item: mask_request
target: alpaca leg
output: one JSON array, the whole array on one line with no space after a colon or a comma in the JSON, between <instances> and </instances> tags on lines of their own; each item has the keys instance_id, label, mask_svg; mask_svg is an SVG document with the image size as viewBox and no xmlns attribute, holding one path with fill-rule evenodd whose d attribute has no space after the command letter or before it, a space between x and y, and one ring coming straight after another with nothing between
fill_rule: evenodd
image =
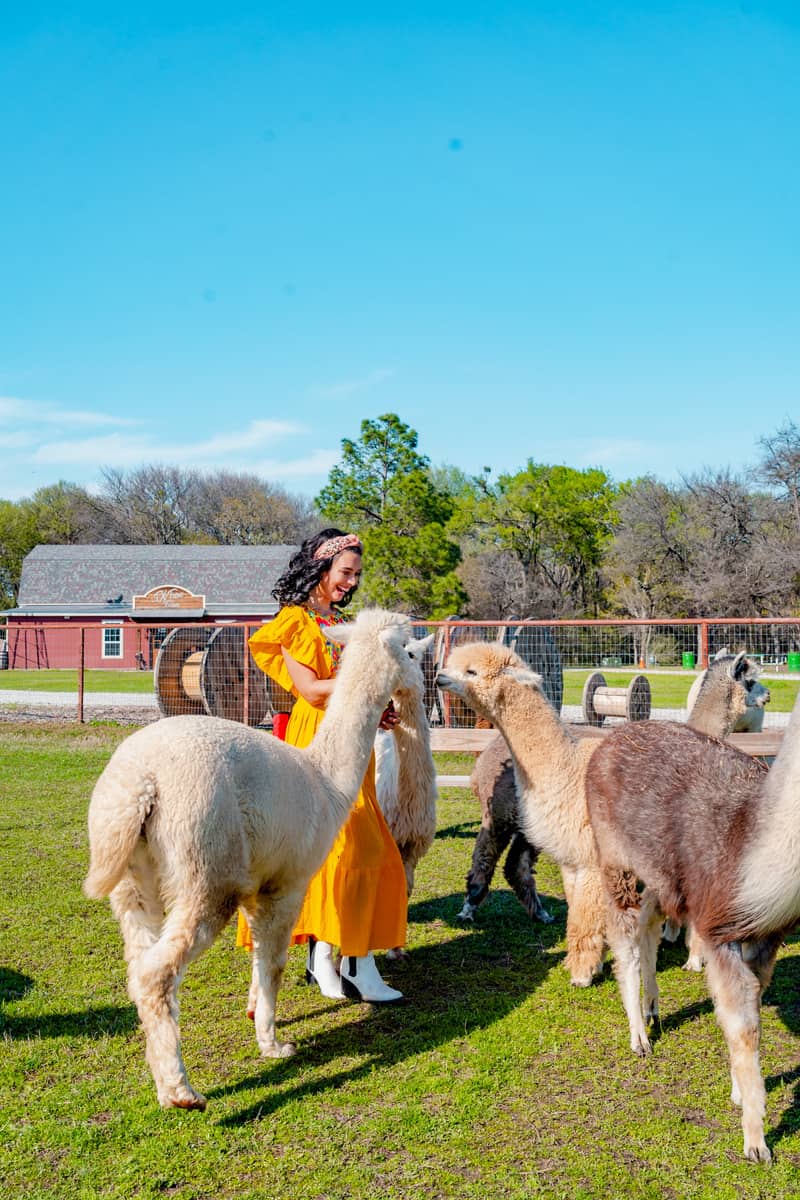
<instances>
[{"instance_id":1,"label":"alpaca leg","mask_svg":"<svg viewBox=\"0 0 800 1200\"><path fill-rule=\"evenodd\" d=\"M511 837L511 833L501 829L499 836L493 825L482 825L478 833L473 851L471 867L466 879L467 893L463 907L457 918L461 920L473 920L475 912L487 896L498 860Z\"/></svg>"},{"instance_id":2,"label":"alpaca leg","mask_svg":"<svg viewBox=\"0 0 800 1200\"><path fill-rule=\"evenodd\" d=\"M773 934L758 942L746 942L742 944L742 954L743 960L756 977L759 983L761 995L766 990L772 978L777 954L782 942L782 936Z\"/></svg>"},{"instance_id":3,"label":"alpaca leg","mask_svg":"<svg viewBox=\"0 0 800 1200\"><path fill-rule=\"evenodd\" d=\"M304 890L277 897L260 897L258 907L251 920L253 939L253 979L256 993L255 1016L255 1033L260 1052L266 1057L287 1057L295 1053L295 1044L276 1040L276 1001L288 957L288 949L292 930L301 909Z\"/></svg>"},{"instance_id":4,"label":"alpaca leg","mask_svg":"<svg viewBox=\"0 0 800 1200\"><path fill-rule=\"evenodd\" d=\"M517 831L512 838L510 847L504 866L504 874L507 881L517 896L531 919L537 919L544 923L551 923L554 919L544 906L536 888L534 870L539 851L527 841L521 831Z\"/></svg>"},{"instance_id":5,"label":"alpaca leg","mask_svg":"<svg viewBox=\"0 0 800 1200\"><path fill-rule=\"evenodd\" d=\"M601 873L593 868L580 868L573 872L562 870L568 901L567 928L567 954L564 965L570 974L571 983L575 986L588 987L594 977L602 973L605 946L606 904Z\"/></svg>"},{"instance_id":6,"label":"alpaca leg","mask_svg":"<svg viewBox=\"0 0 800 1200\"><path fill-rule=\"evenodd\" d=\"M636 881L627 872L606 872L605 881L609 899L607 911L607 937L614 959L614 969L629 1025L631 1048L635 1054L643 1056L649 1053L651 1049L644 1022L640 998L641 978L639 901L636 889Z\"/></svg>"},{"instance_id":7,"label":"alpaca leg","mask_svg":"<svg viewBox=\"0 0 800 1200\"><path fill-rule=\"evenodd\" d=\"M705 964L705 953L703 941L697 933L691 924L687 924L685 934L688 950L688 958L683 966L683 970L698 972L702 971Z\"/></svg>"},{"instance_id":8,"label":"alpaca leg","mask_svg":"<svg viewBox=\"0 0 800 1200\"><path fill-rule=\"evenodd\" d=\"M770 1162L771 1156L764 1138L766 1095L759 1059L760 1027L760 984L757 976L742 959L740 948L734 944L720 947L707 946L706 976L714 1002L716 1016L725 1037L730 1057L732 1084L732 1100L741 1102L745 1157L752 1162Z\"/></svg>"},{"instance_id":9,"label":"alpaca leg","mask_svg":"<svg viewBox=\"0 0 800 1200\"><path fill-rule=\"evenodd\" d=\"M133 1002L137 1003L137 998L132 989L137 978L136 964L141 956L158 941L164 921L164 913L154 876L148 862L142 861L143 855L135 853L130 866L138 865L142 869L129 871L111 892L110 903L112 911L119 923L124 943L125 960L128 965L129 993Z\"/></svg>"},{"instance_id":10,"label":"alpaca leg","mask_svg":"<svg viewBox=\"0 0 800 1200\"><path fill-rule=\"evenodd\" d=\"M640 954L643 989L643 1011L646 1024L657 1021L659 1016L659 996L657 980L657 957L664 917L654 893L646 889L642 898L640 914Z\"/></svg>"},{"instance_id":11,"label":"alpaca leg","mask_svg":"<svg viewBox=\"0 0 800 1200\"><path fill-rule=\"evenodd\" d=\"M181 1053L177 991L186 966L209 946L230 916L230 911L199 913L193 909L179 906L174 909L165 920L159 939L130 965L129 982L131 995L135 1000L146 1039L146 1057L156 1084L159 1102L163 1107L206 1108L205 1098L190 1086Z\"/></svg>"}]
</instances>

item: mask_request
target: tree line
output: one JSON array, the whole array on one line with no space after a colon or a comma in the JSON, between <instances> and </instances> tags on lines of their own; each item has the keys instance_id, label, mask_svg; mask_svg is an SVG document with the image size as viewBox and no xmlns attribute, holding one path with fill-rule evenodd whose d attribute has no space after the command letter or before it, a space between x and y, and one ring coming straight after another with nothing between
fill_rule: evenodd
<instances>
[{"instance_id":1,"label":"tree line","mask_svg":"<svg viewBox=\"0 0 800 1200\"><path fill-rule=\"evenodd\" d=\"M296 544L323 521L358 533L366 545L362 600L400 609L421 617L470 616L476 619L693 616L788 616L800 607L800 429L790 420L759 440L759 461L750 471L708 470L668 485L652 476L616 483L600 468L579 469L529 460L520 470L495 475L489 468L472 477L454 466L434 467L418 447L418 435L394 413L362 421L358 438L343 440L341 460L314 501L249 475L223 471L208 473L152 464L129 472L104 470L98 494L62 481L17 502L0 500L0 608L16 604L22 560L37 543L264 544Z\"/></svg>"}]
</instances>

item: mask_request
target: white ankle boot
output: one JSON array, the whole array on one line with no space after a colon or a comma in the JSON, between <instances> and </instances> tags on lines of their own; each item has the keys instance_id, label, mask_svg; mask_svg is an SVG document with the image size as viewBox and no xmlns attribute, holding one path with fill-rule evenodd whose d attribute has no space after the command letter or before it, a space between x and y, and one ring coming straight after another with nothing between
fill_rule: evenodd
<instances>
[{"instance_id":1,"label":"white ankle boot","mask_svg":"<svg viewBox=\"0 0 800 1200\"><path fill-rule=\"evenodd\" d=\"M310 939L308 945L308 953L306 969L306 980L308 984L316 983L319 987L322 994L328 998L340 999L344 996L341 980L333 961L331 943Z\"/></svg>"},{"instance_id":2,"label":"white ankle boot","mask_svg":"<svg viewBox=\"0 0 800 1200\"><path fill-rule=\"evenodd\" d=\"M372 952L363 957L343 956L341 961L340 980L344 994L350 999L368 1001L374 1003L390 1003L404 998L402 992L388 986L380 976Z\"/></svg>"}]
</instances>

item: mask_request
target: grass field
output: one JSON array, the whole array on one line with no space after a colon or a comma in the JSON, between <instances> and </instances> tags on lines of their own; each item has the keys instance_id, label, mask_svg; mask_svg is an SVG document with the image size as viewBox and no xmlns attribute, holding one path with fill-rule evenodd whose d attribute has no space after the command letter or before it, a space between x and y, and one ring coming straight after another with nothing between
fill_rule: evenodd
<instances>
[{"instance_id":1,"label":"grass field","mask_svg":"<svg viewBox=\"0 0 800 1200\"><path fill-rule=\"evenodd\" d=\"M8 670L0 673L0 690L77 691L77 672L68 670ZM153 672L101 670L88 670L85 675L84 687L87 692L115 692L144 694L153 692ZM687 694L696 675L690 672L672 674L653 672L648 675L654 708L680 708L685 706ZM775 679L765 676L764 681L771 690L770 712L790 712L800 685L800 680ZM564 704L580 705L585 681L592 670L588 668L564 670ZM635 672L602 669L609 687L627 687Z\"/></svg>"},{"instance_id":2,"label":"grass field","mask_svg":"<svg viewBox=\"0 0 800 1200\"><path fill-rule=\"evenodd\" d=\"M468 792L447 791L440 801L438 838L419 868L410 913L408 962L382 965L386 977L404 989L409 1003L386 1010L326 1000L303 984L303 951L293 950L279 1004L281 1032L299 1043L295 1058L261 1061L244 1011L249 965L230 928L189 971L181 991L184 1050L192 1082L210 1098L207 1113L162 1112L157 1104L133 1007L126 996L120 937L107 904L85 900L79 887L87 865L86 810L92 783L126 731L114 726L0 726L2 855L0 925L0 1198L251 1200L286 1196L303 1200L473 1200L527 1200L531 1197L744 1200L800 1194L800 947L794 939L782 952L764 1007L763 1065L767 1082L767 1137L776 1159L771 1169L744 1164L738 1114L730 1107L726 1058L702 978L681 971L682 948L662 949L662 1026L648 1062L632 1057L616 988L610 976L586 991L571 990L563 968L565 907L559 874L546 859L538 871L540 887L557 920L551 926L533 925L500 881L470 929L455 921L479 816ZM441 769L458 769L451 755Z\"/></svg>"}]
</instances>

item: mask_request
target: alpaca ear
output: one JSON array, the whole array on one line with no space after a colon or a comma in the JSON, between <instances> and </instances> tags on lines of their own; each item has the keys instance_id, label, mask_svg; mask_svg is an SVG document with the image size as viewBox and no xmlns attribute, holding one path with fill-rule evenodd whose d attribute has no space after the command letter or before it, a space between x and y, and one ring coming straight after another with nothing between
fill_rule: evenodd
<instances>
[{"instance_id":1,"label":"alpaca ear","mask_svg":"<svg viewBox=\"0 0 800 1200\"><path fill-rule=\"evenodd\" d=\"M536 688L542 691L543 681L542 676L526 667L511 666L504 668L503 674L507 674L518 682L526 686Z\"/></svg>"},{"instance_id":2,"label":"alpaca ear","mask_svg":"<svg viewBox=\"0 0 800 1200\"><path fill-rule=\"evenodd\" d=\"M433 643L434 639L434 633L420 639L414 638L406 644L406 649L412 659L419 662L423 659L426 653Z\"/></svg>"},{"instance_id":3,"label":"alpaca ear","mask_svg":"<svg viewBox=\"0 0 800 1200\"><path fill-rule=\"evenodd\" d=\"M738 681L747 676L750 665L746 656L746 651L741 651L735 658L729 668L729 674L732 679Z\"/></svg>"}]
</instances>

